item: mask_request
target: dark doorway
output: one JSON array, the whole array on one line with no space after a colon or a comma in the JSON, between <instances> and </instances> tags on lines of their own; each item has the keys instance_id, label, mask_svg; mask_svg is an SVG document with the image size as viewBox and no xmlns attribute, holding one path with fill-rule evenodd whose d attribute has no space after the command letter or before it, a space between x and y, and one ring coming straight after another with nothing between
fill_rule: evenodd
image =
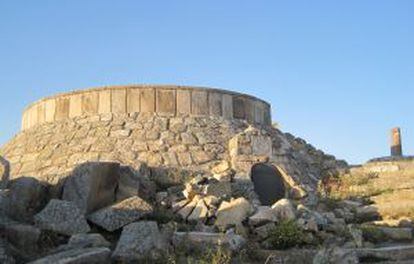
<instances>
[{"instance_id":1,"label":"dark doorway","mask_svg":"<svg viewBox=\"0 0 414 264\"><path fill-rule=\"evenodd\" d=\"M251 178L254 185L254 189L259 198L262 205L272 205L277 201L285 197L285 187L283 179L281 174L279 170L273 166L265 164L255 164L251 170Z\"/></svg>"}]
</instances>

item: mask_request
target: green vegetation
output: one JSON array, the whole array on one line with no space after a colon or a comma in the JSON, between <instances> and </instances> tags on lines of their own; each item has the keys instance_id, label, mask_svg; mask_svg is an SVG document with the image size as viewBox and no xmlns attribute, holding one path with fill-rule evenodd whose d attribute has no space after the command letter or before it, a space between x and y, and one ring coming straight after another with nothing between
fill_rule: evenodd
<instances>
[{"instance_id":1,"label":"green vegetation","mask_svg":"<svg viewBox=\"0 0 414 264\"><path fill-rule=\"evenodd\" d=\"M303 243L304 234L295 221L282 221L270 232L269 241L276 249L286 249Z\"/></svg>"}]
</instances>

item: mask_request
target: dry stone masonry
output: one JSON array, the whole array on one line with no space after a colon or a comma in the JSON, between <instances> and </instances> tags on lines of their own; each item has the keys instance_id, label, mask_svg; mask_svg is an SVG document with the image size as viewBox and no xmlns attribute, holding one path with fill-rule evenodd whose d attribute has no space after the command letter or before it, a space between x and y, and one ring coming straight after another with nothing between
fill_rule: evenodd
<instances>
[{"instance_id":1,"label":"dry stone masonry","mask_svg":"<svg viewBox=\"0 0 414 264\"><path fill-rule=\"evenodd\" d=\"M268 103L252 96L223 90L193 87L152 85L105 87L62 94L41 100L29 106L23 114L22 130L0 149L3 172L0 194L0 231L5 233L10 245L17 248L17 253L0 244L0 257L16 256L20 264L35 260L39 263L91 263L92 258L101 263L131 263L162 259L167 255L193 251L189 248L182 250L183 246L207 249L224 247L233 252L242 250L248 241L266 250L272 246L271 234L277 226L294 224L306 231L311 245L321 231L338 232L346 228L344 219L330 213L321 214L316 211L319 202L317 193L321 180L347 170L347 164L316 149L305 141L283 132L271 125L271 109ZM24 239L30 232L30 247L39 245L37 249L30 248Z\"/></svg>"}]
</instances>

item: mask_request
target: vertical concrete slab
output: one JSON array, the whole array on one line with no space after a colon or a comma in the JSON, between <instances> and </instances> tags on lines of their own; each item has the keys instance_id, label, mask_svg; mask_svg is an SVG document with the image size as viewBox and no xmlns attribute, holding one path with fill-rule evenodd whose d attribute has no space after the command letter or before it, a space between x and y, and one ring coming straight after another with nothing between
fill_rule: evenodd
<instances>
[{"instance_id":1,"label":"vertical concrete slab","mask_svg":"<svg viewBox=\"0 0 414 264\"><path fill-rule=\"evenodd\" d=\"M111 90L107 89L105 90L99 91L99 95L98 112L99 114L106 113L110 113L111 111Z\"/></svg>"},{"instance_id":2,"label":"vertical concrete slab","mask_svg":"<svg viewBox=\"0 0 414 264\"><path fill-rule=\"evenodd\" d=\"M156 92L156 111L160 113L164 113L171 114L175 115L176 109L176 103L175 90L159 89Z\"/></svg>"},{"instance_id":3,"label":"vertical concrete slab","mask_svg":"<svg viewBox=\"0 0 414 264\"><path fill-rule=\"evenodd\" d=\"M192 93L192 104L191 102L192 108L192 114L197 115L206 115L209 113L208 100L208 95L207 91L201 91L193 90Z\"/></svg>"},{"instance_id":4,"label":"vertical concrete slab","mask_svg":"<svg viewBox=\"0 0 414 264\"><path fill-rule=\"evenodd\" d=\"M262 102L258 101L255 102L255 107L254 111L255 113L254 122L257 124L263 124L264 122L264 107Z\"/></svg>"},{"instance_id":5,"label":"vertical concrete slab","mask_svg":"<svg viewBox=\"0 0 414 264\"><path fill-rule=\"evenodd\" d=\"M246 111L245 113L246 107L245 98L238 96L234 96L233 99L233 117L236 119L245 119L246 117Z\"/></svg>"},{"instance_id":6,"label":"vertical concrete slab","mask_svg":"<svg viewBox=\"0 0 414 264\"><path fill-rule=\"evenodd\" d=\"M188 90L177 90L176 93L177 93L176 98L177 99L176 102L177 114L186 115L192 114L191 113L191 92Z\"/></svg>"},{"instance_id":7,"label":"vertical concrete slab","mask_svg":"<svg viewBox=\"0 0 414 264\"><path fill-rule=\"evenodd\" d=\"M112 113L126 113L126 89L114 89L113 91L112 89L111 103L112 109Z\"/></svg>"},{"instance_id":8,"label":"vertical concrete slab","mask_svg":"<svg viewBox=\"0 0 414 264\"><path fill-rule=\"evenodd\" d=\"M60 98L57 98L56 101L55 120L61 120L66 119L69 117L69 113L70 99L69 97L64 97Z\"/></svg>"},{"instance_id":9,"label":"vertical concrete slab","mask_svg":"<svg viewBox=\"0 0 414 264\"><path fill-rule=\"evenodd\" d=\"M232 119L233 117L233 99L232 95L228 94L223 94L222 99L222 116L227 119Z\"/></svg>"},{"instance_id":10,"label":"vertical concrete slab","mask_svg":"<svg viewBox=\"0 0 414 264\"><path fill-rule=\"evenodd\" d=\"M264 111L264 125L271 125L272 122L271 117L271 109L269 105L265 104Z\"/></svg>"},{"instance_id":11,"label":"vertical concrete slab","mask_svg":"<svg viewBox=\"0 0 414 264\"><path fill-rule=\"evenodd\" d=\"M79 94L75 94L70 96L70 102L69 113L69 117L72 118L77 117L82 115L82 96Z\"/></svg>"},{"instance_id":12,"label":"vertical concrete slab","mask_svg":"<svg viewBox=\"0 0 414 264\"><path fill-rule=\"evenodd\" d=\"M45 116L46 122L53 122L55 119L56 106L56 102L55 99L50 99L46 101L45 102Z\"/></svg>"},{"instance_id":13,"label":"vertical concrete slab","mask_svg":"<svg viewBox=\"0 0 414 264\"><path fill-rule=\"evenodd\" d=\"M210 92L208 98L209 96L209 111L210 115L215 116L222 116L222 94L213 92Z\"/></svg>"},{"instance_id":14,"label":"vertical concrete slab","mask_svg":"<svg viewBox=\"0 0 414 264\"><path fill-rule=\"evenodd\" d=\"M82 113L85 114L97 114L98 112L99 96L98 92L89 92L91 93L86 93L82 95Z\"/></svg>"},{"instance_id":15,"label":"vertical concrete slab","mask_svg":"<svg viewBox=\"0 0 414 264\"><path fill-rule=\"evenodd\" d=\"M153 89L142 89L140 95L140 104L141 108L140 111L146 113L155 111L155 103L156 105L155 96L155 90Z\"/></svg>"},{"instance_id":16,"label":"vertical concrete slab","mask_svg":"<svg viewBox=\"0 0 414 264\"><path fill-rule=\"evenodd\" d=\"M44 102L40 102L37 106L37 121L40 125L41 124L45 122L45 104Z\"/></svg>"},{"instance_id":17,"label":"vertical concrete slab","mask_svg":"<svg viewBox=\"0 0 414 264\"><path fill-rule=\"evenodd\" d=\"M130 88L127 92L127 112L129 113L140 112L140 91L139 89Z\"/></svg>"},{"instance_id":18,"label":"vertical concrete slab","mask_svg":"<svg viewBox=\"0 0 414 264\"><path fill-rule=\"evenodd\" d=\"M245 98L245 119L250 123L254 123L254 108L255 100L249 99L250 98Z\"/></svg>"}]
</instances>

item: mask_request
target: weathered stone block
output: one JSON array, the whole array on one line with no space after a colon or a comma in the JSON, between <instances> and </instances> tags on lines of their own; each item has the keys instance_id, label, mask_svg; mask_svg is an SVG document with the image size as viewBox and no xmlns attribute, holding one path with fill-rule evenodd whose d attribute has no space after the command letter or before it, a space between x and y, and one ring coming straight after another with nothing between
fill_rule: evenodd
<instances>
[{"instance_id":1,"label":"weathered stone block","mask_svg":"<svg viewBox=\"0 0 414 264\"><path fill-rule=\"evenodd\" d=\"M157 99L156 105L157 109L156 111L160 113L164 113L175 114L176 108L176 104L175 91L173 90L157 90L157 94L156 101Z\"/></svg>"},{"instance_id":2,"label":"weathered stone block","mask_svg":"<svg viewBox=\"0 0 414 264\"><path fill-rule=\"evenodd\" d=\"M141 112L146 113L151 113L155 111L155 90L153 89L143 89L140 94L140 98Z\"/></svg>"},{"instance_id":3,"label":"weathered stone block","mask_svg":"<svg viewBox=\"0 0 414 264\"><path fill-rule=\"evenodd\" d=\"M188 90L177 90L177 114L191 114L191 92Z\"/></svg>"},{"instance_id":4,"label":"weathered stone block","mask_svg":"<svg viewBox=\"0 0 414 264\"><path fill-rule=\"evenodd\" d=\"M115 89L111 91L111 101L112 113L126 113L126 89Z\"/></svg>"},{"instance_id":5,"label":"weathered stone block","mask_svg":"<svg viewBox=\"0 0 414 264\"><path fill-rule=\"evenodd\" d=\"M99 210L95 212L88 216L88 220L100 226L106 230L111 232L116 230L149 214L153 212L152 206L137 196L133 196L116 204Z\"/></svg>"},{"instance_id":6,"label":"weathered stone block","mask_svg":"<svg viewBox=\"0 0 414 264\"><path fill-rule=\"evenodd\" d=\"M44 209L34 217L35 224L40 228L57 232L63 234L67 235L71 235L79 233L86 233L90 231L90 228L86 221L81 211L77 207L74 203L67 201L52 199Z\"/></svg>"},{"instance_id":7,"label":"weathered stone block","mask_svg":"<svg viewBox=\"0 0 414 264\"><path fill-rule=\"evenodd\" d=\"M90 248L73 249L46 256L45 257L29 263L34 264L80 264L84 263L93 264L104 264L110 263L110 256L111 252L108 248L102 247Z\"/></svg>"},{"instance_id":8,"label":"weathered stone block","mask_svg":"<svg viewBox=\"0 0 414 264\"><path fill-rule=\"evenodd\" d=\"M116 188L119 176L118 172L119 168L119 163L103 162L88 162L77 167L67 179L63 187L63 199L65 200L74 202L83 213L89 213L113 203L115 200L115 188Z\"/></svg>"},{"instance_id":9,"label":"weathered stone block","mask_svg":"<svg viewBox=\"0 0 414 264\"><path fill-rule=\"evenodd\" d=\"M192 108L192 114L197 115L204 115L208 114L209 110L208 105L208 93L207 91L203 91L193 90L192 93L192 104L191 102Z\"/></svg>"}]
</instances>

